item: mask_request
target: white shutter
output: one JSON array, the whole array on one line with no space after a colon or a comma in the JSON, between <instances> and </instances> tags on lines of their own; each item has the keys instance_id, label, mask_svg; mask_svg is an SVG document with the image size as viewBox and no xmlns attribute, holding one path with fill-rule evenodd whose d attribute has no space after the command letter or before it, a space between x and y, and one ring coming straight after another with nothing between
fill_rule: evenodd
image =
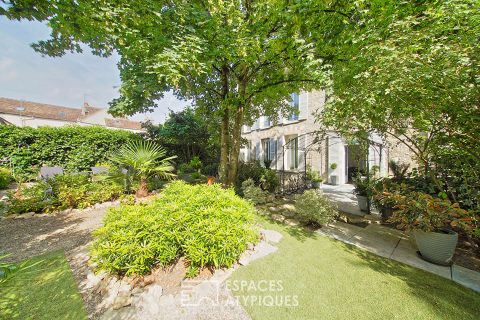
<instances>
[{"instance_id":1,"label":"white shutter","mask_svg":"<svg viewBox=\"0 0 480 320\"><path fill-rule=\"evenodd\" d=\"M306 140L305 142L306 136L304 135L298 137L298 168L301 172L302 171L305 169L305 152Z\"/></svg>"},{"instance_id":2,"label":"white shutter","mask_svg":"<svg viewBox=\"0 0 480 320\"><path fill-rule=\"evenodd\" d=\"M271 168L274 168L275 166L275 156L276 150L275 145L276 139L274 138L270 138L269 143L270 144L269 149L269 160L271 160L272 161L271 166Z\"/></svg>"}]
</instances>

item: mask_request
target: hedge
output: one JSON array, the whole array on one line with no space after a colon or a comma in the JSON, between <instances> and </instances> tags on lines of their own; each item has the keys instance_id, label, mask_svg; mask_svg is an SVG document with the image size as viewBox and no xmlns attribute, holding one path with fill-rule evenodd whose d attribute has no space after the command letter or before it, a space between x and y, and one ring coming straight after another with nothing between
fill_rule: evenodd
<instances>
[{"instance_id":1,"label":"hedge","mask_svg":"<svg viewBox=\"0 0 480 320\"><path fill-rule=\"evenodd\" d=\"M42 127L37 129L28 127L19 127L0 125L0 159L7 159L13 166L16 173L25 174L34 174L42 165L53 166L61 166L67 171L72 172L85 171L99 163L104 163L111 152L117 149L131 139L139 139L138 135L128 131L109 129L98 126L79 126L53 127Z\"/></svg>"}]
</instances>

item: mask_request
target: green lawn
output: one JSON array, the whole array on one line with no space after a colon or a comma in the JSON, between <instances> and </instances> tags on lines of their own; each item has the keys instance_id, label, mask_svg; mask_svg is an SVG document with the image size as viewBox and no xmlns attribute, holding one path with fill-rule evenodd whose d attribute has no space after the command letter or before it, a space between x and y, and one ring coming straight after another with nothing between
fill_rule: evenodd
<instances>
[{"instance_id":1,"label":"green lawn","mask_svg":"<svg viewBox=\"0 0 480 320\"><path fill-rule=\"evenodd\" d=\"M262 220L265 228L279 231L284 235L277 252L241 268L233 274L232 280L253 280L254 284L248 289L239 290L234 293L247 301L242 303L253 319L347 319L351 320L364 319L478 319L480 312L480 295L451 281L389 259L385 259L340 242L303 231L298 228L281 226ZM264 306L271 304L271 299L264 296L289 296L298 295L298 307ZM280 280L284 290L276 292L258 290L260 280ZM252 296L260 296L263 306L258 303L251 303Z\"/></svg>"},{"instance_id":2,"label":"green lawn","mask_svg":"<svg viewBox=\"0 0 480 320\"><path fill-rule=\"evenodd\" d=\"M56 251L27 261L35 265L17 273L0 286L0 319L45 319L49 320L64 319L80 320L87 318L82 299L78 291L71 271L62 251Z\"/></svg>"}]
</instances>

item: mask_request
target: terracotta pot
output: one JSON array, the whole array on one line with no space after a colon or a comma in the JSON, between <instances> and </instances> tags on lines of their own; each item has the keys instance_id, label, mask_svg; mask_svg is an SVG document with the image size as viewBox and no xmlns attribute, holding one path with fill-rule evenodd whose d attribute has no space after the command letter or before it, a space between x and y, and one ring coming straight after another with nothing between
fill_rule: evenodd
<instances>
[{"instance_id":1,"label":"terracotta pot","mask_svg":"<svg viewBox=\"0 0 480 320\"><path fill-rule=\"evenodd\" d=\"M213 176L208 176L207 179L207 184L209 185L213 185L215 182L215 177Z\"/></svg>"},{"instance_id":2,"label":"terracotta pot","mask_svg":"<svg viewBox=\"0 0 480 320\"><path fill-rule=\"evenodd\" d=\"M426 232L418 230L414 230L413 232L417 246L423 259L436 264L445 265L451 265L453 257L458 240L458 235L455 231L435 232Z\"/></svg>"}]
</instances>

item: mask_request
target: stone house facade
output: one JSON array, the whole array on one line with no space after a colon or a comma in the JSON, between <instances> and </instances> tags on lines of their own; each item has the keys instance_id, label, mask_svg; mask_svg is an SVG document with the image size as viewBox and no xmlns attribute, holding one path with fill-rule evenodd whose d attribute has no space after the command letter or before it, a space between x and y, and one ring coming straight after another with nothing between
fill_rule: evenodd
<instances>
[{"instance_id":1,"label":"stone house facade","mask_svg":"<svg viewBox=\"0 0 480 320\"><path fill-rule=\"evenodd\" d=\"M266 160L271 163L271 168L285 174L305 173L308 168L319 173L325 182L332 182L332 176L338 185L350 183L356 172L366 170L375 166L380 176L387 176L389 172L388 163L390 159L403 160L410 155L401 146L397 146L382 140L378 135L370 136L370 145L367 152L361 150L359 146L354 143L350 143L334 131L329 131L320 137L318 133L321 126L315 120L315 116L324 106L326 97L324 91L302 92L298 94L292 94L290 104L297 112L289 117L280 117L278 121L274 123L267 117L263 116L256 120L252 126L243 126L242 131L242 138L247 141L241 150L240 157L242 161L259 160L262 164ZM394 154L400 151L401 155Z\"/></svg>"}]
</instances>

